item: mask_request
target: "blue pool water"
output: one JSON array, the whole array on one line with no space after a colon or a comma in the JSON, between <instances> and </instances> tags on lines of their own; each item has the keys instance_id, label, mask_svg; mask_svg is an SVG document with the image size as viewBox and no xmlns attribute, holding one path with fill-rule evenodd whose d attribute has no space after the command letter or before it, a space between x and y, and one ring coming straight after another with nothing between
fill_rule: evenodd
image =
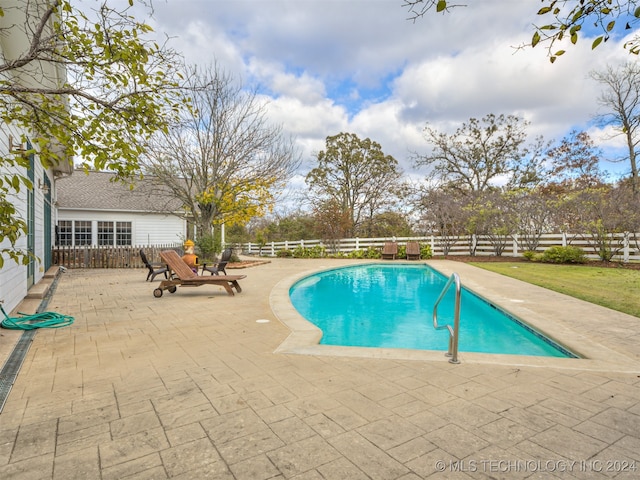
<instances>
[{"instance_id":1,"label":"blue pool water","mask_svg":"<svg viewBox=\"0 0 640 480\"><path fill-rule=\"evenodd\" d=\"M447 351L449 334L447 330L435 330L432 321L433 306L447 280L443 275L426 265L390 264L367 264L326 271L301 279L290 288L290 297L293 305L302 316L319 327L323 332L321 344L331 345L435 350ZM459 351L561 357L575 357L574 355L519 321L463 288L461 298ZM453 325L454 287L438 305L438 323Z\"/></svg>"}]
</instances>

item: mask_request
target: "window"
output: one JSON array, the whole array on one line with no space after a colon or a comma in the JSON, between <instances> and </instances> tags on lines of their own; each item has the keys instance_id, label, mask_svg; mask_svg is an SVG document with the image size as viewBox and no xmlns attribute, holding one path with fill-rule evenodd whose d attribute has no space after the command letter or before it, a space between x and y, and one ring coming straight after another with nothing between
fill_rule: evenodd
<instances>
[{"instance_id":1,"label":"window","mask_svg":"<svg viewBox=\"0 0 640 480\"><path fill-rule=\"evenodd\" d=\"M132 222L116 222L116 246L132 246Z\"/></svg>"},{"instance_id":2,"label":"window","mask_svg":"<svg viewBox=\"0 0 640 480\"><path fill-rule=\"evenodd\" d=\"M95 245L94 238L98 246L132 246L132 222L94 221L83 221L59 220L56 228L57 238L57 244L61 246L86 246ZM95 225L96 229L94 233L93 229Z\"/></svg>"},{"instance_id":3,"label":"window","mask_svg":"<svg viewBox=\"0 0 640 480\"><path fill-rule=\"evenodd\" d=\"M72 246L73 240L72 221L68 220L62 220L58 222L57 235L57 245L62 246Z\"/></svg>"},{"instance_id":4,"label":"window","mask_svg":"<svg viewBox=\"0 0 640 480\"><path fill-rule=\"evenodd\" d=\"M75 246L91 245L92 241L92 226L91 221L74 221L75 233Z\"/></svg>"},{"instance_id":5,"label":"window","mask_svg":"<svg viewBox=\"0 0 640 480\"><path fill-rule=\"evenodd\" d=\"M110 222L98 221L97 229L98 245L101 246L114 246L114 223Z\"/></svg>"}]
</instances>

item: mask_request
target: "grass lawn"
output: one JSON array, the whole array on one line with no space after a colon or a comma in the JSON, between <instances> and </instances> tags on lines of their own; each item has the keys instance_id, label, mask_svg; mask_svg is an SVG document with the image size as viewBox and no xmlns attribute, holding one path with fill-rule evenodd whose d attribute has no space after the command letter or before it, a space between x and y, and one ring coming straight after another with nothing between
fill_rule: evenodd
<instances>
[{"instance_id":1,"label":"grass lawn","mask_svg":"<svg viewBox=\"0 0 640 480\"><path fill-rule=\"evenodd\" d=\"M502 262L471 262L472 265L540 286L590 302L635 316L640 318L640 270L583 266L516 262L518 263Z\"/></svg>"}]
</instances>

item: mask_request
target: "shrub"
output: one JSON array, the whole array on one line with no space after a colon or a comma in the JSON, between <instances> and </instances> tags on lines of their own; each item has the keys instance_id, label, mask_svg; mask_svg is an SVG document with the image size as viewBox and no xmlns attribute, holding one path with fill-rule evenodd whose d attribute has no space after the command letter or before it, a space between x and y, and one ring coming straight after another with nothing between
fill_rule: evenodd
<instances>
[{"instance_id":1,"label":"shrub","mask_svg":"<svg viewBox=\"0 0 640 480\"><path fill-rule=\"evenodd\" d=\"M523 253L523 257L528 260L531 261L537 261L539 260L541 255L539 255L536 251L528 250L524 252Z\"/></svg>"},{"instance_id":2,"label":"shrub","mask_svg":"<svg viewBox=\"0 0 640 480\"><path fill-rule=\"evenodd\" d=\"M368 247L364 252L364 258L371 259L379 259L382 257L382 253L380 249L373 247Z\"/></svg>"},{"instance_id":3,"label":"shrub","mask_svg":"<svg viewBox=\"0 0 640 480\"><path fill-rule=\"evenodd\" d=\"M276 252L276 256L281 258L292 257L292 253L290 250L286 249L281 249Z\"/></svg>"},{"instance_id":4,"label":"shrub","mask_svg":"<svg viewBox=\"0 0 640 480\"><path fill-rule=\"evenodd\" d=\"M296 258L322 258L326 257L326 251L324 246L318 245L310 248L306 248L301 246L297 246L292 252L292 256Z\"/></svg>"},{"instance_id":5,"label":"shrub","mask_svg":"<svg viewBox=\"0 0 640 480\"><path fill-rule=\"evenodd\" d=\"M355 259L377 259L381 258L381 251L374 247L369 247L364 250L359 249L351 251L347 256L348 258Z\"/></svg>"},{"instance_id":6,"label":"shrub","mask_svg":"<svg viewBox=\"0 0 640 480\"><path fill-rule=\"evenodd\" d=\"M310 252L310 258L323 258L327 256L326 252L326 248L323 246L315 246L307 250L311 251Z\"/></svg>"},{"instance_id":7,"label":"shrub","mask_svg":"<svg viewBox=\"0 0 640 480\"><path fill-rule=\"evenodd\" d=\"M581 248L573 246L568 246L564 247L560 246L554 246L544 251L541 257L541 262L552 263L585 263L587 260L585 253Z\"/></svg>"},{"instance_id":8,"label":"shrub","mask_svg":"<svg viewBox=\"0 0 640 480\"><path fill-rule=\"evenodd\" d=\"M209 234L205 234L197 238L195 242L195 246L199 256L201 260L208 260L210 261L214 259L216 253L220 252L220 243L215 239L214 235Z\"/></svg>"},{"instance_id":9,"label":"shrub","mask_svg":"<svg viewBox=\"0 0 640 480\"><path fill-rule=\"evenodd\" d=\"M372 247L368 247L367 249L363 251L363 257L361 258L370 259L379 259L382 257L382 253L380 249L378 248Z\"/></svg>"},{"instance_id":10,"label":"shrub","mask_svg":"<svg viewBox=\"0 0 640 480\"><path fill-rule=\"evenodd\" d=\"M421 255L421 259L429 259L433 257L433 252L432 254L431 246L428 244L423 244L420 249Z\"/></svg>"}]
</instances>

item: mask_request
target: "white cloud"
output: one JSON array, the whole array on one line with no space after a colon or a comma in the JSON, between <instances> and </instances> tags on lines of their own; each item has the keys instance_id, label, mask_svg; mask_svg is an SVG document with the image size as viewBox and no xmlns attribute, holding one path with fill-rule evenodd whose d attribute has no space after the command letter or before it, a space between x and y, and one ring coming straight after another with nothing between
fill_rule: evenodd
<instances>
[{"instance_id":1,"label":"white cloud","mask_svg":"<svg viewBox=\"0 0 640 480\"><path fill-rule=\"evenodd\" d=\"M604 147L609 147L613 149L622 149L626 148L626 138L619 129L614 129L614 126L608 126L601 128L594 126L587 130L587 132L592 140L597 144Z\"/></svg>"},{"instance_id":2,"label":"white cloud","mask_svg":"<svg viewBox=\"0 0 640 480\"><path fill-rule=\"evenodd\" d=\"M154 28L172 37L174 48L183 51L190 62L218 64L269 96L269 117L295 136L305 156L303 171L313 163L313 154L324 147L324 137L345 131L377 141L411 173L410 152L427 150L422 133L426 122L449 132L472 117L479 118L489 113L517 114L531 122L529 133L559 140L572 129L590 129L593 115L597 113L600 86L588 78L589 71L630 60L620 43L611 41L592 52L590 39L582 39L552 65L546 57L545 45L517 50L513 48L530 40L537 2L476 1L445 15L430 14L412 24L400 0L233 0L168 0L154 3ZM604 135L591 135L603 148L612 146Z\"/></svg>"},{"instance_id":3,"label":"white cloud","mask_svg":"<svg viewBox=\"0 0 640 480\"><path fill-rule=\"evenodd\" d=\"M253 58L248 62L247 69L251 77L257 79L269 89L277 97L282 96L286 96L297 99L303 103L311 106L325 101L326 97L325 86L321 80L313 77L305 72L300 75L296 75L292 73L286 72L283 66L275 62L266 62Z\"/></svg>"}]
</instances>

